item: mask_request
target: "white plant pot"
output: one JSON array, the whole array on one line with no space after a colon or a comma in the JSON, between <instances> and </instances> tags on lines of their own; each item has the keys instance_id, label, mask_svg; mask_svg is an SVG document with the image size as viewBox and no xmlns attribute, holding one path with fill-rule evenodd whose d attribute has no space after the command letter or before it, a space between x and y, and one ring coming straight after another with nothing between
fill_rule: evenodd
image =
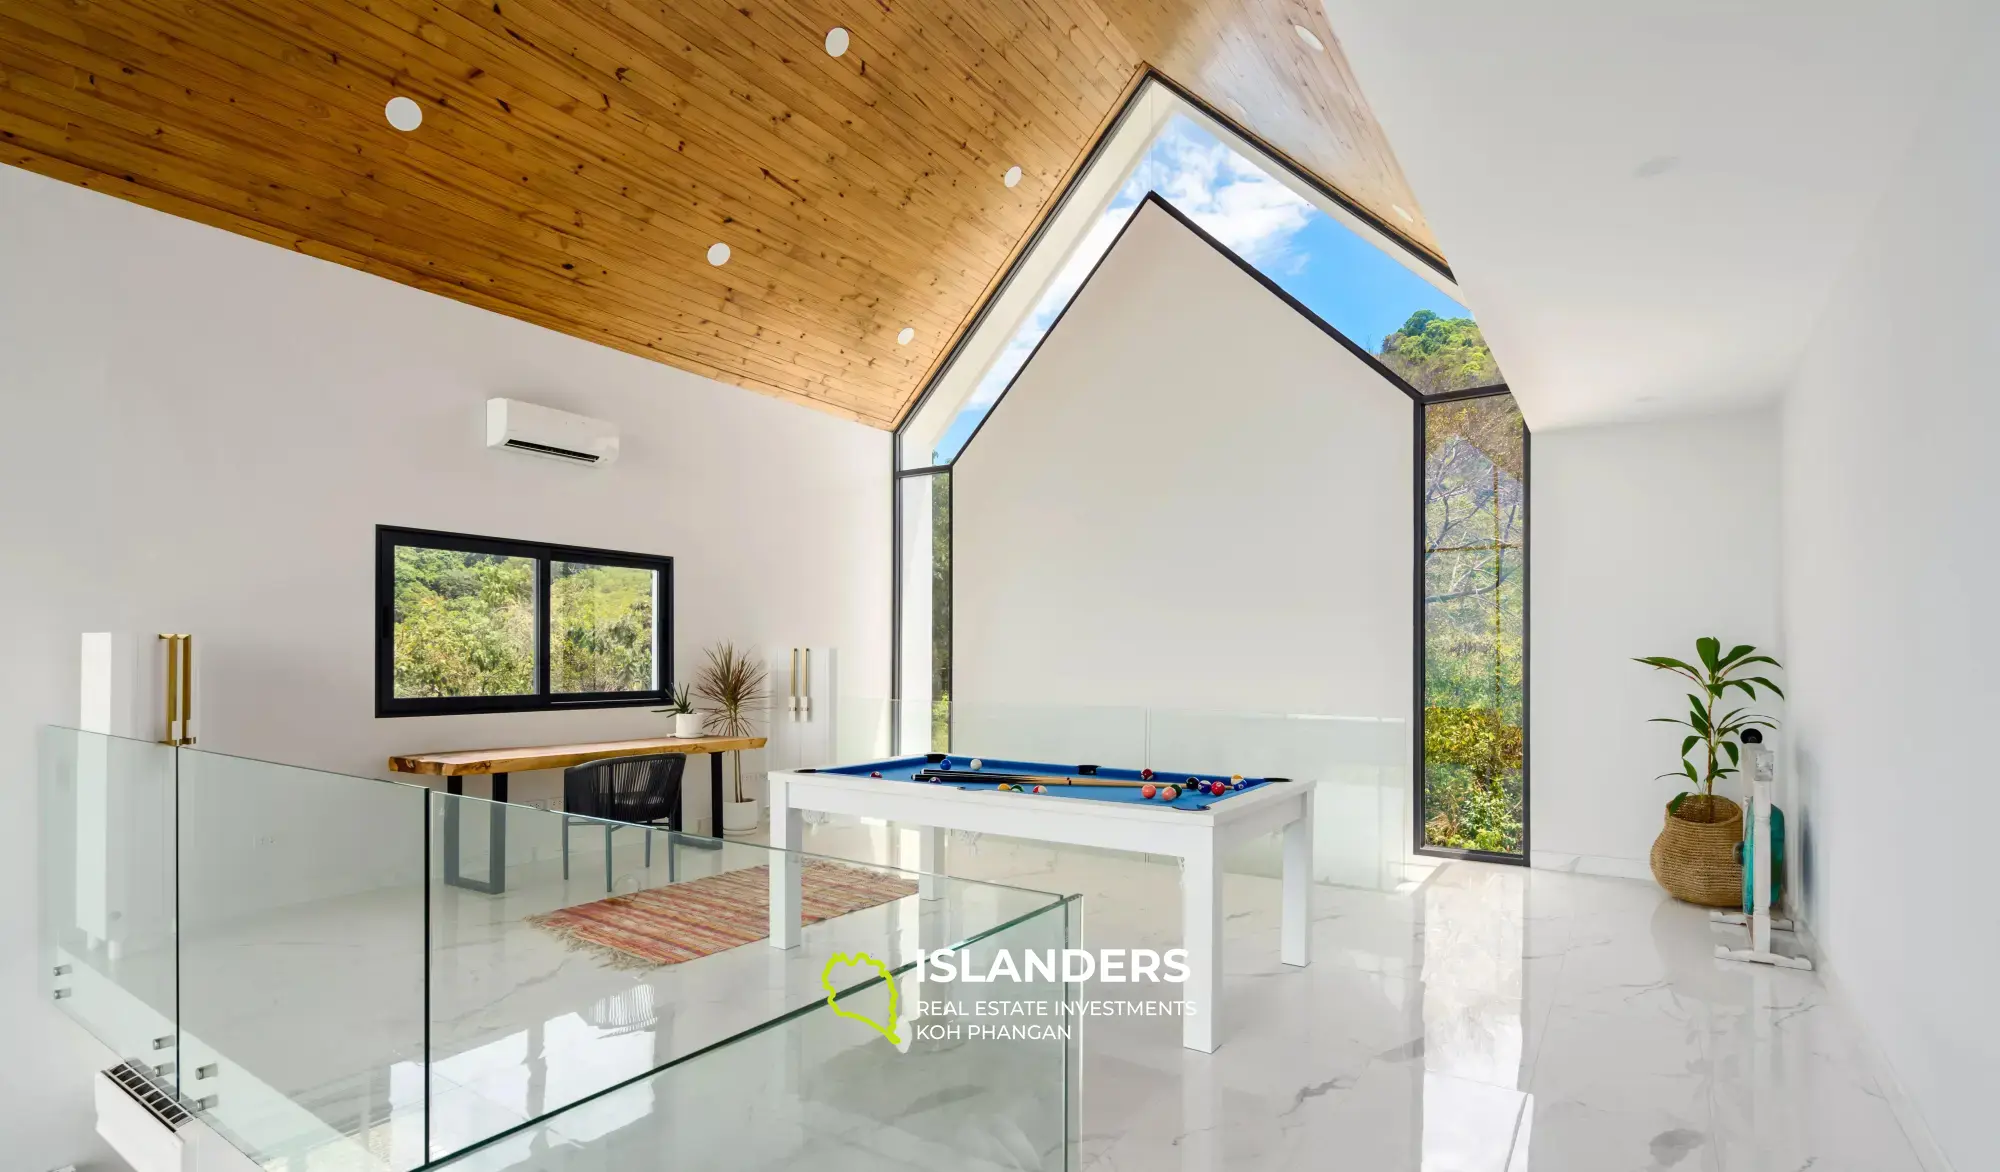
<instances>
[{"instance_id":1,"label":"white plant pot","mask_svg":"<svg viewBox=\"0 0 2000 1172\"><path fill-rule=\"evenodd\" d=\"M762 808L761 802L753 800L740 802L734 801L724 801L724 829L728 832L744 832L756 829L760 825Z\"/></svg>"},{"instance_id":2,"label":"white plant pot","mask_svg":"<svg viewBox=\"0 0 2000 1172\"><path fill-rule=\"evenodd\" d=\"M674 736L678 738L696 738L703 735L701 714L697 713L677 713L674 717Z\"/></svg>"}]
</instances>

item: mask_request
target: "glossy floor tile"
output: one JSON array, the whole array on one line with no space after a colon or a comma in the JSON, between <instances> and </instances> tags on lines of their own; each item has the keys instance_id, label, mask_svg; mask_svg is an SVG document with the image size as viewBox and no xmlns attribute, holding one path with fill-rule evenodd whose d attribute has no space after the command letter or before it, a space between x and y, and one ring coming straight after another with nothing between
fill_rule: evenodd
<instances>
[{"instance_id":1,"label":"glossy floor tile","mask_svg":"<svg viewBox=\"0 0 2000 1172\"><path fill-rule=\"evenodd\" d=\"M1917 1161L1862 1060L1846 1016L1813 974L1755 969L1713 959L1713 945L1737 936L1645 883L1451 862L1383 890L1318 887L1308 968L1278 963L1278 882L1236 873L1226 877L1223 1047L1211 1056L1183 1050L1173 1018L1093 1017L1082 1028L1078 1166L1091 1172L1353 1169L1369 1172L1791 1172L1795 1169L1917 1172ZM453 1167L455 1172L652 1172L669 1167L1018 1169L1048 1167L1051 1067L983 1068L976 1050L911 1054L777 1037L700 1056L676 1071L511 1132ZM510 901L454 891L437 974L447 995L433 1007L432 1152L513 1128L590 1088L725 1035L732 1005L789 1005L812 980L760 945L744 948L740 963L619 973L520 926ZM245 1010L377 1005L374 1016L345 1014L316 1061L343 1076L317 1085L302 1062L285 1093L358 1143L276 1167L302 1172L407 1166L423 1149L420 1017L375 974L408 947L391 901L372 911L358 904L288 940L217 944L269 953L244 971L291 974L285 997L246 993ZM954 876L1083 896L1083 943L1092 948L1172 947L1179 939L1178 869L1172 862L953 835L946 866ZM915 862L916 836L886 826L809 826L806 850L904 867ZM854 918L845 939L925 935L908 908ZM1085 996L1118 997L1130 991L1093 982Z\"/></svg>"}]
</instances>

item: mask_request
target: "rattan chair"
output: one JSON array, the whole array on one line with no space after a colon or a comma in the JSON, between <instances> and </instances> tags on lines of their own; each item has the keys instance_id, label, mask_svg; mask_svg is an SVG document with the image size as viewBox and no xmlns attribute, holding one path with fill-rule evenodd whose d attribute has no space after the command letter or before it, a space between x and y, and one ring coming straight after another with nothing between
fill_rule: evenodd
<instances>
[{"instance_id":1,"label":"rattan chair","mask_svg":"<svg viewBox=\"0 0 2000 1172\"><path fill-rule=\"evenodd\" d=\"M562 821L563 878L570 878L569 853L570 828L574 825L603 825L605 836L605 871L607 892L613 888L612 837L618 822L651 828L666 820L670 831L678 829L682 781L686 763L685 754L665 754L604 759L568 768L564 773L564 815ZM645 835L645 865L651 867L653 833ZM668 847L669 881L673 881L673 853Z\"/></svg>"}]
</instances>

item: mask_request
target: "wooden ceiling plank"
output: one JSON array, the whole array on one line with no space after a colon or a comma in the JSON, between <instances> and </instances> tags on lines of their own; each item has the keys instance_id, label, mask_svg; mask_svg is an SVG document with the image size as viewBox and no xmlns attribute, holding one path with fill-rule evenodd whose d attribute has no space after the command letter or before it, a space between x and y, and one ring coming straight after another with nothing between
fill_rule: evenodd
<instances>
[{"instance_id":1,"label":"wooden ceiling plank","mask_svg":"<svg viewBox=\"0 0 2000 1172\"><path fill-rule=\"evenodd\" d=\"M581 326L567 318L490 297L482 290L465 287L430 273L411 271L320 241L298 236L225 210L107 174L94 166L77 164L33 150L0 131L0 161L57 179L304 254L359 270L551 330L579 336L649 361L666 361L669 356L652 344ZM676 363L697 374L876 427L887 427L888 419L799 391L790 377L779 383L761 381L730 365L712 366L684 356L673 356Z\"/></svg>"},{"instance_id":2,"label":"wooden ceiling plank","mask_svg":"<svg viewBox=\"0 0 2000 1172\"><path fill-rule=\"evenodd\" d=\"M739 146L732 151L724 144L717 144L706 160L697 160L691 156L683 162L703 162L711 175L725 166L739 166L742 159L742 151ZM844 204L859 204L865 200L849 200L843 196L859 191L863 188L848 188L845 193L840 190L823 190L817 200L809 200L823 210ZM854 208L854 212L845 221L856 229L870 216L870 212L866 212L866 208ZM984 264L986 258L972 253L957 259L964 264ZM805 180L795 180L789 173L784 180L789 187L808 188L811 184ZM845 260L873 268L872 262L844 253ZM898 208L884 204L878 211L871 213L884 216L898 212ZM795 158L801 162L812 162L812 158L802 152ZM686 138L692 142L698 142L703 137L697 134L686 134ZM923 256L936 256L937 248L926 248ZM602 80L608 84L616 84L616 79L611 76L602 76ZM624 110L614 110L614 116L628 116ZM922 216L919 209L915 216L922 222ZM687 129L676 125L676 133ZM903 214L912 214L909 209ZM756 186L756 182L752 181L752 186ZM749 130L756 130L753 125ZM819 166L826 166L823 161ZM907 255L903 260L910 260ZM789 120L795 124L797 120ZM879 274L885 278L887 274Z\"/></svg>"},{"instance_id":3,"label":"wooden ceiling plank","mask_svg":"<svg viewBox=\"0 0 2000 1172\"><path fill-rule=\"evenodd\" d=\"M453 107L456 116L507 121L490 111L501 108L515 126L548 125L553 131L548 140L591 149L599 155L594 161L608 169L616 166L608 152L617 150L617 142L603 138L599 128L546 102L539 106L535 97L518 91L506 107L490 106L469 90L461 96L473 99ZM709 202L739 199L759 203L782 219L792 218L809 231L826 227L802 216L797 207L790 207L771 198L753 184L736 191L719 191ZM712 181L718 172L713 168L690 168L688 160L673 153L661 153L653 157L664 167L676 167L695 176L695 181ZM407 58L393 62L374 59L376 66L392 76L410 73L411 61ZM349 54L365 58L364 49L321 32L323 42L336 52L339 44L347 44ZM456 78L436 73L426 80L449 87L456 86ZM386 46L390 53L403 53L410 47ZM725 157L719 150L713 161L720 162ZM643 179L636 174L627 179Z\"/></svg>"},{"instance_id":4,"label":"wooden ceiling plank","mask_svg":"<svg viewBox=\"0 0 2000 1172\"><path fill-rule=\"evenodd\" d=\"M611 30L596 29L597 37L582 36L584 29L548 25L542 13L522 6L520 23L535 32L538 40L558 36L578 42L559 61L544 44L535 49L545 62L567 72L589 67L593 75L581 77L588 90L601 95L616 92L631 100L630 77L640 71L615 62L639 60L661 69L680 64L675 57L646 51L650 46L621 43ZM715 102L714 109L726 119L735 116L737 107L757 97L755 90L740 88L717 70L687 70L677 78L683 86L702 86ZM684 102L664 101L646 114L673 122L676 136L699 135L704 126L680 108ZM782 107L760 110L756 116L736 123L729 128L740 136L769 131L784 124L788 110ZM790 156L795 164L830 165L819 146L793 146L780 138L780 144L795 152ZM481 20L491 20L488 10L468 3L466 19L498 45L499 32L481 26ZM873 192L858 176L841 176L852 180L856 192ZM582 55L584 48L600 54L594 62ZM741 160L740 140L728 162ZM628 69L626 78L617 77L620 67ZM828 187L820 193L831 197L836 190ZM609 113L619 114L617 102ZM564 7L563 13L574 13L574 8ZM800 181L812 185L810 178Z\"/></svg>"},{"instance_id":5,"label":"wooden ceiling plank","mask_svg":"<svg viewBox=\"0 0 2000 1172\"><path fill-rule=\"evenodd\" d=\"M890 334L890 330L888 328L884 328L884 330L882 330L882 334ZM878 358L880 358L880 354L878 354ZM892 356L892 360L894 360L894 356Z\"/></svg>"},{"instance_id":6,"label":"wooden ceiling plank","mask_svg":"<svg viewBox=\"0 0 2000 1172\"><path fill-rule=\"evenodd\" d=\"M808 0L0 0L0 142L7 158L62 178L764 392L884 426L900 415L1029 237L1142 60L1149 60L1391 226L1426 244L1430 230L1335 44L1316 55L1291 33L1292 20L1331 36L1310 0L992 0L946 8ZM422 133L405 137L385 129L379 104L400 91L430 107ZM855 48L836 61L819 43L834 22L850 28ZM701 255L718 238L735 252L726 270L708 267ZM1016 164L1029 180L1008 190L998 176ZM918 344L893 344L904 324L918 330Z\"/></svg>"},{"instance_id":7,"label":"wooden ceiling plank","mask_svg":"<svg viewBox=\"0 0 2000 1172\"><path fill-rule=\"evenodd\" d=\"M123 139L115 130L72 119L70 131L61 135L48 129L46 114L17 123L13 116L21 112L19 101L9 101L0 112L0 125L10 139L58 157L87 159L96 169L121 172L187 200L219 206L233 214L266 223L288 203L284 192L272 190L245 202L226 179L176 156L168 161L148 143ZM735 350L712 345L713 323L686 319L678 313L662 320L634 321L609 310L601 303L583 303L550 293L539 300L595 322L598 328L651 343L649 336L672 335L670 348L711 360L743 362ZM343 248L365 250L366 255L382 257L405 271L420 271L434 264L421 246L401 247L377 237L362 237L353 243L340 240L349 230L305 217L304 229L312 238L328 240ZM475 289L496 300L519 305L502 291L503 283L461 258L457 267L460 276L446 283L457 289ZM835 379L846 372L820 368L819 375ZM770 372L781 376L785 368L773 365ZM790 354L792 361L805 362L804 355ZM744 364L754 370L762 361L753 360ZM9 90L9 98L19 98L19 91ZM237 207L226 203L235 196Z\"/></svg>"},{"instance_id":8,"label":"wooden ceiling plank","mask_svg":"<svg viewBox=\"0 0 2000 1172\"><path fill-rule=\"evenodd\" d=\"M0 60L12 64L10 88L31 93L27 80L40 75L52 89L37 96L77 113L101 119L145 141L189 144L182 153L209 158L225 171L235 154L224 145L202 144L200 138L177 130L170 133L156 121L156 114L133 102L124 106L105 100L102 90L116 84L113 74L84 85L70 84L68 74L77 67L51 61L61 74L51 75L31 57L32 43L16 26L0 45ZM484 264L506 256L506 235L458 241L454 235L431 232L427 239L447 241L475 251ZM799 323L762 323L749 321L752 337L781 337L812 350L811 332ZM683 291L669 288L632 290L635 302L657 312L672 305ZM354 205L356 192L340 185L315 185L308 183L299 189L310 198ZM266 183L291 180L310 174L294 165L299 160L281 160L255 170ZM726 318L741 315L738 302L725 297L714 308ZM571 279L582 285L593 284L580 273L568 278L551 271L551 280ZM837 351L828 358L841 366L856 359ZM380 198L393 198L397 192L381 192ZM371 197L378 209L388 206ZM144 76L141 72L130 77L135 81Z\"/></svg>"},{"instance_id":9,"label":"wooden ceiling plank","mask_svg":"<svg viewBox=\"0 0 2000 1172\"><path fill-rule=\"evenodd\" d=\"M1005 232L1011 225L988 210L996 205L981 203L972 215L966 215L965 192L985 187L975 176L976 162L968 155L965 166L954 167L951 159L926 146L923 155L933 163L928 184L910 186L900 193L884 192L897 202L883 209L885 216L899 219L912 216L938 229L938 240L955 244L964 236L982 244L996 231ZM855 155L850 145L833 136L828 126L854 125L857 119L870 121L870 108L880 112L880 104L858 110L837 103L825 86L794 85L791 73L785 73L783 83L764 87L780 104L772 115L775 125L794 128L802 120L792 114L804 113L805 129L819 140L813 145L824 152L829 166ZM992 251L984 247L964 260L964 268L982 269L991 263ZM697 78L724 71L724 65L705 55L698 55L706 67L692 70ZM956 200L954 207L933 212L925 204L926 185L930 196L941 204ZM982 158L991 153L990 149L974 142L968 149ZM885 124L893 130L900 130L893 119ZM836 71L835 77L843 83L850 80ZM1005 168L992 168L994 176ZM880 77L871 78L879 86Z\"/></svg>"},{"instance_id":10,"label":"wooden ceiling plank","mask_svg":"<svg viewBox=\"0 0 2000 1172\"><path fill-rule=\"evenodd\" d=\"M936 72L927 62L936 62L951 78L964 75L957 47L930 35L923 26L898 20L891 13L863 10L852 13L852 30L859 47L848 52L855 63L823 74L862 105L859 110L848 108L848 120L858 127L889 125L907 127L922 138L926 149L942 161L958 155L963 163L952 172L967 175L990 170L995 129L1005 118L990 99L983 109L960 98L950 85L935 85ZM1056 111L1035 119L1025 129L1031 149L1055 151L1065 150L1060 105ZM730 56L746 62L751 49L733 41L703 48L705 57ZM763 12L783 9L775 2L770 8L754 9L743 19L755 23ZM822 102L830 91L818 90L797 96L807 101Z\"/></svg>"}]
</instances>

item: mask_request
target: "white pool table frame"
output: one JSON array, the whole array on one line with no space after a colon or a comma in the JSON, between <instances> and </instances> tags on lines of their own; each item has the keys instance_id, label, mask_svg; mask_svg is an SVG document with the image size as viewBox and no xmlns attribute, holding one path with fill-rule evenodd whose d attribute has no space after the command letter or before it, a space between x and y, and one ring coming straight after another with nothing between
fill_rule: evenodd
<instances>
[{"instance_id":1,"label":"white pool table frame","mask_svg":"<svg viewBox=\"0 0 2000 1172\"><path fill-rule=\"evenodd\" d=\"M936 884L928 877L940 874L944 830L956 830L1054 843L1174 856L1182 860L1183 942L1192 972L1180 995L1193 1006L1183 1023L1183 1046L1211 1053L1221 1042L1220 995L1222 984L1222 857L1232 846L1276 831L1284 836L1280 960L1295 967L1308 965L1312 890L1312 781L1302 780L1268 784L1219 800L1206 812L1157 805L985 791L850 774L800 770L770 772L771 845L779 849L771 863L771 944L779 949L799 946L801 894L798 858L806 810L873 818L920 828L920 898L937 898Z\"/></svg>"}]
</instances>

